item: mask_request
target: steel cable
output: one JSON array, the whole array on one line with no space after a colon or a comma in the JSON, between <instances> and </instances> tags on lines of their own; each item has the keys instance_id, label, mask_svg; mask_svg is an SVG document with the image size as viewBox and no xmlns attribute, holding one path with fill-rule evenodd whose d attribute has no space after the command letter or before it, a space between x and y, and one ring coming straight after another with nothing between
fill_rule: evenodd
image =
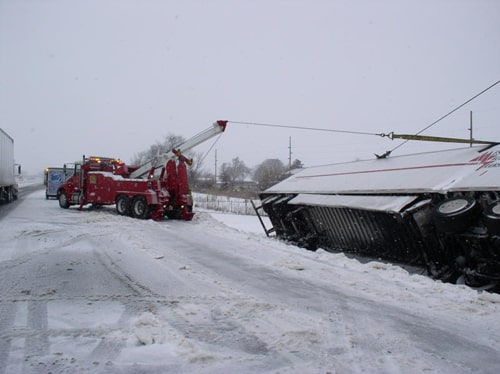
<instances>
[{"instance_id":1,"label":"steel cable","mask_svg":"<svg viewBox=\"0 0 500 374\"><path fill-rule=\"evenodd\" d=\"M228 123L248 125L259 126L273 127L282 128L286 128L303 130L322 131L327 132L344 133L360 135L375 135L379 136L382 134L378 133L363 132L357 131L341 130L333 129L319 128L300 126L283 125L279 124L261 123L252 122L234 121L228 121Z\"/></svg>"}]
</instances>

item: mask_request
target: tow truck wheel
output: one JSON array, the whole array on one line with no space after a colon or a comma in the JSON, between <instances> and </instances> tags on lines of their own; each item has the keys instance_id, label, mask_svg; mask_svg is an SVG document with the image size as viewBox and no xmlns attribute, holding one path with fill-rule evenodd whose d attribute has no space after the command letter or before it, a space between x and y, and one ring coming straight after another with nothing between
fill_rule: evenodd
<instances>
[{"instance_id":1,"label":"tow truck wheel","mask_svg":"<svg viewBox=\"0 0 500 374\"><path fill-rule=\"evenodd\" d=\"M147 219L149 216L149 206L148 206L146 198L143 196L136 196L133 200L131 205L132 215L134 217L142 219Z\"/></svg>"},{"instance_id":2,"label":"tow truck wheel","mask_svg":"<svg viewBox=\"0 0 500 374\"><path fill-rule=\"evenodd\" d=\"M59 203L60 207L65 209L69 208L70 205L66 195L65 192L61 192L59 195Z\"/></svg>"},{"instance_id":3,"label":"tow truck wheel","mask_svg":"<svg viewBox=\"0 0 500 374\"><path fill-rule=\"evenodd\" d=\"M463 231L472 225L480 210L480 206L474 198L468 197L455 197L444 200L437 205L434 210L434 219L437 229L443 232L450 233L457 233Z\"/></svg>"},{"instance_id":4,"label":"tow truck wheel","mask_svg":"<svg viewBox=\"0 0 500 374\"><path fill-rule=\"evenodd\" d=\"M130 209L130 202L128 196L124 195L121 195L116 198L116 210L119 215L129 215Z\"/></svg>"},{"instance_id":5,"label":"tow truck wheel","mask_svg":"<svg viewBox=\"0 0 500 374\"><path fill-rule=\"evenodd\" d=\"M496 201L487 207L483 214L484 221L489 233L492 235L500 235L500 201Z\"/></svg>"}]
</instances>

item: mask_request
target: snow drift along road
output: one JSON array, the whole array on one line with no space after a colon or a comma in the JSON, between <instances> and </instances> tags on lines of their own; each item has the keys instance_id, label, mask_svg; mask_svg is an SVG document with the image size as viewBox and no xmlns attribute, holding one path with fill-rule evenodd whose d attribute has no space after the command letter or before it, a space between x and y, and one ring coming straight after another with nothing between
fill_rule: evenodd
<instances>
[{"instance_id":1,"label":"snow drift along road","mask_svg":"<svg viewBox=\"0 0 500 374\"><path fill-rule=\"evenodd\" d=\"M111 207L93 211L61 210L55 200L46 201L42 189L16 202L16 208L0 221L0 373L65 373L76 372L109 373L357 373L361 372L408 373L497 373L500 369L500 296L477 292L466 287L440 283L419 275L411 275L399 267L376 262L362 264L341 254L310 252L267 238L258 230L257 218L205 213L198 213L193 221L144 221L118 216Z\"/></svg>"}]
</instances>

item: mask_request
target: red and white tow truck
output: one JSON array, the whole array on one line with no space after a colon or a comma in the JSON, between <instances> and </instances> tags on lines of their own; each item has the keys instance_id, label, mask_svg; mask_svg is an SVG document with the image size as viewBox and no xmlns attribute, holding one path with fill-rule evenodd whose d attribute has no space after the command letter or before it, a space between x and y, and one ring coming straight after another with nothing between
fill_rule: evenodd
<instances>
[{"instance_id":1,"label":"red and white tow truck","mask_svg":"<svg viewBox=\"0 0 500 374\"><path fill-rule=\"evenodd\" d=\"M117 213L143 219L151 218L155 220L159 220L166 216L171 219L191 220L194 215L192 211L193 203L189 188L186 164L191 165L192 161L184 156L184 152L225 131L227 121L218 120L209 128L196 135L174 149L158 155L153 159L140 167L127 165L118 159L99 157L83 157L82 162L74 165L74 173L65 183L59 186L57 193L60 207L68 208L72 205L79 205L80 210L89 203L94 206L111 205L116 204Z\"/></svg>"}]
</instances>

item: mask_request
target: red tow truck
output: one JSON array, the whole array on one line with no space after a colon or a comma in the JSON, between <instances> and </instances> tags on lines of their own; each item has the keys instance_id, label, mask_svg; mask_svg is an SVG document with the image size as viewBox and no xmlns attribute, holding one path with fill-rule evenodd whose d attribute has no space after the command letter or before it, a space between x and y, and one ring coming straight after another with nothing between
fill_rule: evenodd
<instances>
[{"instance_id":1,"label":"red tow truck","mask_svg":"<svg viewBox=\"0 0 500 374\"><path fill-rule=\"evenodd\" d=\"M80 210L89 203L94 206L111 205L115 204L118 214L137 218L159 220L166 216L170 219L192 220L194 214L192 210L193 203L189 188L186 164L191 165L192 161L185 157L183 153L201 143L225 131L227 121L218 120L210 127L170 151L160 154L142 166L128 166L119 159L99 157L83 157L82 163L75 163L74 174L58 187L57 196L60 207L66 209L73 205L79 205Z\"/></svg>"}]
</instances>

